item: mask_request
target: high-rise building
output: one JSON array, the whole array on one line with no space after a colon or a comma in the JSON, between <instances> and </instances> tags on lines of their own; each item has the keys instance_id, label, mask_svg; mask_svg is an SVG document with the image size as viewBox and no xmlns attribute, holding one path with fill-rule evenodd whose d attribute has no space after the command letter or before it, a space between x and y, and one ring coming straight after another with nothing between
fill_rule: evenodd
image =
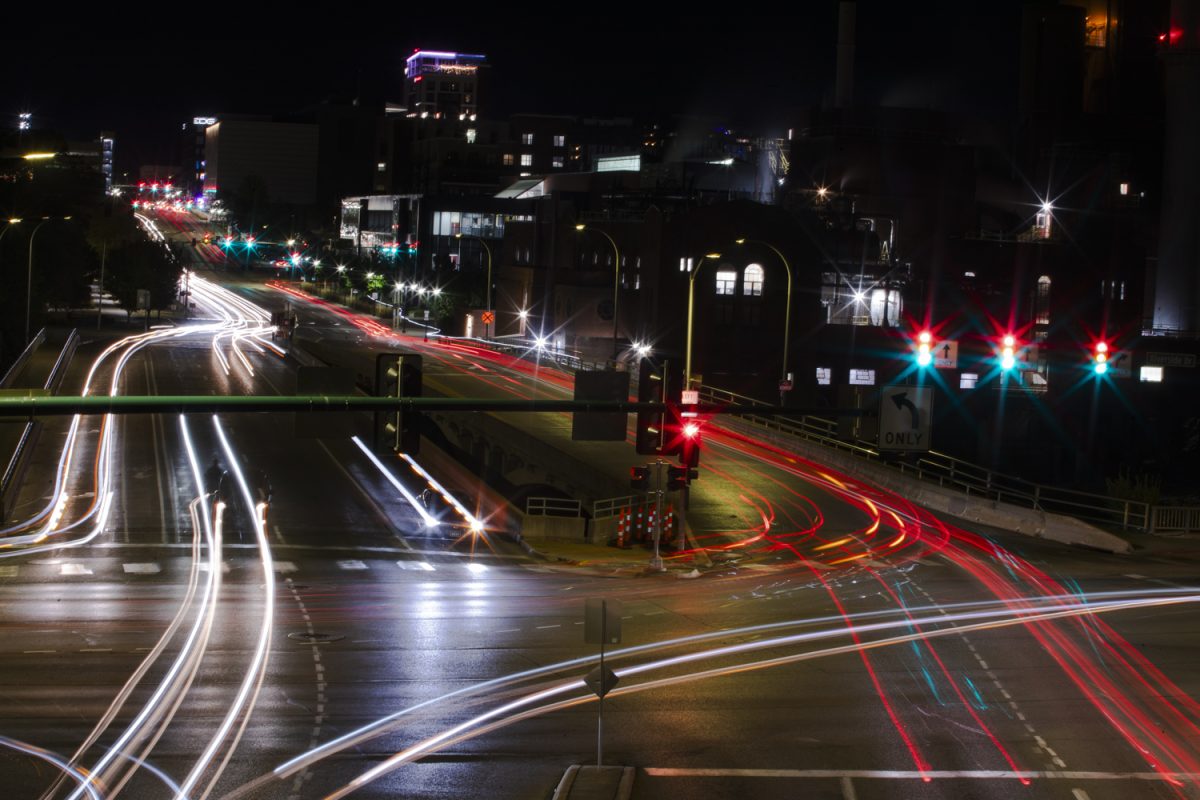
<instances>
[{"instance_id":1,"label":"high-rise building","mask_svg":"<svg viewBox=\"0 0 1200 800\"><path fill-rule=\"evenodd\" d=\"M487 67L486 56L482 55L416 49L407 59L405 69L406 86L405 98L409 114L423 118L434 117L465 119L474 119L479 109L480 84L483 70Z\"/></svg>"}]
</instances>

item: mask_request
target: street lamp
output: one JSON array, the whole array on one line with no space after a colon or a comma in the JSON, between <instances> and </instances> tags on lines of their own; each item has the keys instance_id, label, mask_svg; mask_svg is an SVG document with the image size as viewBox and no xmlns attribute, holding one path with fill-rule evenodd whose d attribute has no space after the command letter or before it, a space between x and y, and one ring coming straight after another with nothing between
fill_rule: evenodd
<instances>
[{"instance_id":1,"label":"street lamp","mask_svg":"<svg viewBox=\"0 0 1200 800\"><path fill-rule=\"evenodd\" d=\"M487 254L487 284L486 291L485 312L490 315L492 311L492 253L485 240L481 237L473 235L466 235L459 233L454 235L456 239L470 238L478 240L485 250ZM488 333L487 338L492 339L492 327L494 323L489 322L485 324L485 331Z\"/></svg>"},{"instance_id":2,"label":"street lamp","mask_svg":"<svg viewBox=\"0 0 1200 800\"><path fill-rule=\"evenodd\" d=\"M789 263L780 250L770 243L760 240L742 238L735 240L738 245L749 243L758 244L768 248L778 257L785 267L787 278L786 305L785 310L785 322L783 334L783 351L781 377L780 381L781 386L787 381L788 371L788 357L792 288L792 273ZM781 388L781 394L780 404L784 405L784 393Z\"/></svg>"},{"instance_id":3,"label":"street lamp","mask_svg":"<svg viewBox=\"0 0 1200 800\"><path fill-rule=\"evenodd\" d=\"M605 237L613 248L615 261L614 268L613 311L613 360L615 365L618 357L618 305L620 281L620 256L619 249L614 239L607 232L597 229L591 229ZM583 223L575 225L577 232L582 232L588 229Z\"/></svg>"},{"instance_id":4,"label":"street lamp","mask_svg":"<svg viewBox=\"0 0 1200 800\"><path fill-rule=\"evenodd\" d=\"M30 339L31 305L32 287L32 263L34 238L39 229L45 224L56 219L51 217L43 217L30 235L27 272L27 291L25 321L25 334L24 341L26 346L28 346ZM67 216L60 218L63 220L70 220L71 216Z\"/></svg>"},{"instance_id":5,"label":"street lamp","mask_svg":"<svg viewBox=\"0 0 1200 800\"><path fill-rule=\"evenodd\" d=\"M694 287L695 279L707 259L717 260L721 257L721 253L710 253L700 257L689 277L688 308L685 359L685 372L684 389L691 389L691 364L694 306Z\"/></svg>"}]
</instances>

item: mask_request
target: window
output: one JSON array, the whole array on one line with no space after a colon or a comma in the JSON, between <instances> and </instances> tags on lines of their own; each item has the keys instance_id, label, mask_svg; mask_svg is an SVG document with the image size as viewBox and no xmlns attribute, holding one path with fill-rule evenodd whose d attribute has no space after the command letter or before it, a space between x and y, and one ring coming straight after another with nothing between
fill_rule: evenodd
<instances>
[{"instance_id":1,"label":"window","mask_svg":"<svg viewBox=\"0 0 1200 800\"><path fill-rule=\"evenodd\" d=\"M520 161L521 166L525 167L532 166L533 162L533 158L532 154L522 154Z\"/></svg>"},{"instance_id":2,"label":"window","mask_svg":"<svg viewBox=\"0 0 1200 800\"><path fill-rule=\"evenodd\" d=\"M386 162L377 162L377 171L382 173L386 171Z\"/></svg>"},{"instance_id":3,"label":"window","mask_svg":"<svg viewBox=\"0 0 1200 800\"><path fill-rule=\"evenodd\" d=\"M871 369L850 369L849 382L852 385L866 385L870 386L875 384L875 370Z\"/></svg>"},{"instance_id":4,"label":"window","mask_svg":"<svg viewBox=\"0 0 1200 800\"><path fill-rule=\"evenodd\" d=\"M502 155L502 164L506 166L510 166L514 165L514 154L507 153Z\"/></svg>"},{"instance_id":5,"label":"window","mask_svg":"<svg viewBox=\"0 0 1200 800\"><path fill-rule=\"evenodd\" d=\"M832 369L825 367L816 367L816 381L818 385L831 385L832 373Z\"/></svg>"},{"instance_id":6,"label":"window","mask_svg":"<svg viewBox=\"0 0 1200 800\"><path fill-rule=\"evenodd\" d=\"M521 140L523 145L533 145L534 137L533 133L522 133Z\"/></svg>"},{"instance_id":7,"label":"window","mask_svg":"<svg viewBox=\"0 0 1200 800\"><path fill-rule=\"evenodd\" d=\"M679 270L681 272L686 272L690 273L692 271L694 264L694 260L689 257L680 257Z\"/></svg>"},{"instance_id":8,"label":"window","mask_svg":"<svg viewBox=\"0 0 1200 800\"><path fill-rule=\"evenodd\" d=\"M746 296L761 296L763 287L764 271L760 264L750 264L745 269L743 275L743 294Z\"/></svg>"},{"instance_id":9,"label":"window","mask_svg":"<svg viewBox=\"0 0 1200 800\"><path fill-rule=\"evenodd\" d=\"M555 135L553 138L553 147L565 147L565 135Z\"/></svg>"},{"instance_id":10,"label":"window","mask_svg":"<svg viewBox=\"0 0 1200 800\"><path fill-rule=\"evenodd\" d=\"M1035 323L1041 325L1048 325L1050 322L1050 300L1051 280L1050 276L1043 275L1038 278L1035 297Z\"/></svg>"},{"instance_id":11,"label":"window","mask_svg":"<svg viewBox=\"0 0 1200 800\"><path fill-rule=\"evenodd\" d=\"M1163 382L1163 368L1160 366L1141 366L1140 371L1139 378L1141 382Z\"/></svg>"},{"instance_id":12,"label":"window","mask_svg":"<svg viewBox=\"0 0 1200 800\"><path fill-rule=\"evenodd\" d=\"M565 158L562 156L554 156L552 159L552 168L563 168L565 165Z\"/></svg>"},{"instance_id":13,"label":"window","mask_svg":"<svg viewBox=\"0 0 1200 800\"><path fill-rule=\"evenodd\" d=\"M967 373L965 372L960 374L960 389L975 389L978 381L978 374L974 373Z\"/></svg>"},{"instance_id":14,"label":"window","mask_svg":"<svg viewBox=\"0 0 1200 800\"><path fill-rule=\"evenodd\" d=\"M466 140L468 144L472 144L476 143L477 133L476 129L472 128L468 128L466 132Z\"/></svg>"},{"instance_id":15,"label":"window","mask_svg":"<svg viewBox=\"0 0 1200 800\"><path fill-rule=\"evenodd\" d=\"M716 294L721 295L734 295L737 278L737 273L733 271L718 271L716 274Z\"/></svg>"}]
</instances>

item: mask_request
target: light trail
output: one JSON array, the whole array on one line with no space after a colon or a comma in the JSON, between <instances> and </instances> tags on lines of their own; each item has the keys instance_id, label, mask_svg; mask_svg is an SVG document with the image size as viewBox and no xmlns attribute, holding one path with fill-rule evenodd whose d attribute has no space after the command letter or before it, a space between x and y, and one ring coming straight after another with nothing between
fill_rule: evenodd
<instances>
[{"instance_id":1,"label":"light trail","mask_svg":"<svg viewBox=\"0 0 1200 800\"><path fill-rule=\"evenodd\" d=\"M435 528L440 524L438 520L426 511L423 504L393 475L373 452L363 443L359 437L355 436L350 438L367 457L385 479L408 501L410 505L423 519L427 528Z\"/></svg>"},{"instance_id":2,"label":"light trail","mask_svg":"<svg viewBox=\"0 0 1200 800\"><path fill-rule=\"evenodd\" d=\"M239 465L239 461L218 418L215 414L212 419L215 432L241 494L247 511L254 509L258 512L252 515L264 581L263 612L253 656L233 701L217 730L193 766L176 795L177 800L183 800L189 796L213 761L218 750L226 740L239 716L246 716L229 746L224 760L215 771L198 800L203 800L211 791L236 747L246 723L256 704L268 661L270 636L273 623L275 591L274 567L263 519Z\"/></svg>"},{"instance_id":3,"label":"light trail","mask_svg":"<svg viewBox=\"0 0 1200 800\"><path fill-rule=\"evenodd\" d=\"M617 686L607 697L621 696L744 672L771 668L811 660L939 637L1093 614L1175 604L1200 602L1200 595L1191 595L1186 598L1170 598L1098 605L1081 604L1076 608L973 623L939 630L895 636L859 644L843 645L657 679L629 686ZM402 766L428 754L524 720L594 701L596 697L592 693L531 708L525 707L585 686L581 678L543 689L458 724L401 751L325 796L324 800L338 800ZM628 677L695 661L778 646L774 643L751 642L634 666L616 671L619 677ZM917 772L922 780L930 781L930 770L922 769ZM910 626L910 622L902 620L893 625Z\"/></svg>"}]
</instances>

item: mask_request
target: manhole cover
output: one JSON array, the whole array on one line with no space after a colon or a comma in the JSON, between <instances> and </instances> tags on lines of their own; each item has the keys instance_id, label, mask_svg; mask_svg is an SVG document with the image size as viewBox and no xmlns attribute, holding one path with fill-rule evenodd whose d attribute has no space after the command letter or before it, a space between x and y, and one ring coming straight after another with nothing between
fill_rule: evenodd
<instances>
[{"instance_id":1,"label":"manhole cover","mask_svg":"<svg viewBox=\"0 0 1200 800\"><path fill-rule=\"evenodd\" d=\"M313 643L322 643L338 641L344 638L344 636L335 634L323 633L295 632L288 634L289 639Z\"/></svg>"}]
</instances>

